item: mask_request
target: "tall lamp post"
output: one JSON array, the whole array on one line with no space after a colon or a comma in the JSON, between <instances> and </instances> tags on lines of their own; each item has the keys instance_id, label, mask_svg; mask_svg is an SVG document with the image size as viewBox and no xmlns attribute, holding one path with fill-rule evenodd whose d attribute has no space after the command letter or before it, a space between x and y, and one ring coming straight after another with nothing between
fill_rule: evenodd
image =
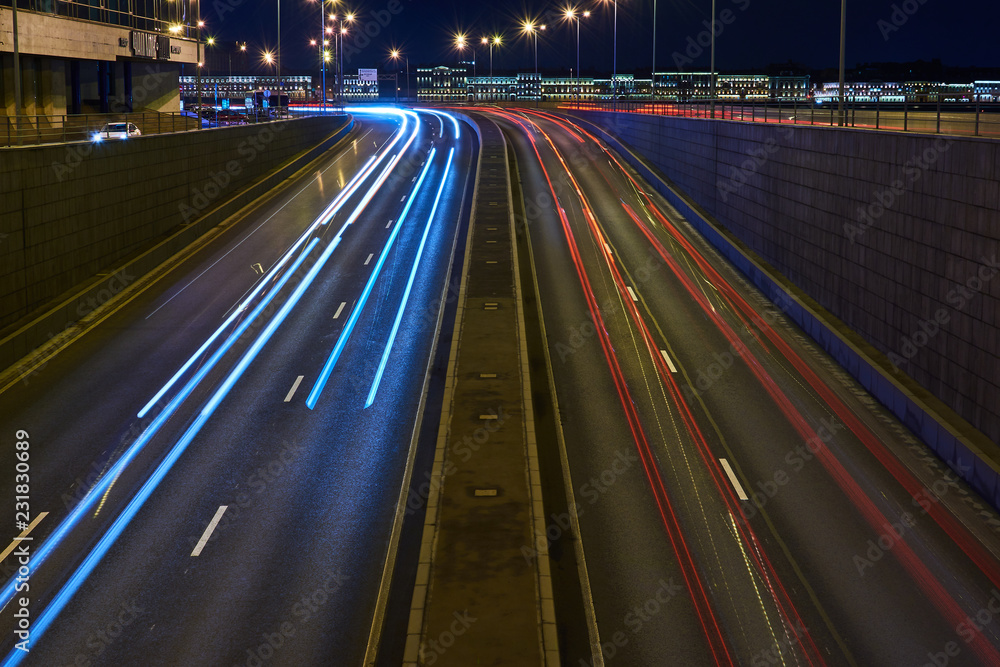
<instances>
[{"instance_id":1,"label":"tall lamp post","mask_svg":"<svg viewBox=\"0 0 1000 667\"><path fill-rule=\"evenodd\" d=\"M204 22L200 19L200 1L198 4L197 29L198 28L197 36L196 57L197 61L196 80L197 94L198 116L198 130L202 129L202 116L203 112L202 105L202 87L201 72L203 65L201 53L202 34L202 30L204 26Z\"/></svg>"},{"instance_id":2,"label":"tall lamp post","mask_svg":"<svg viewBox=\"0 0 1000 667\"><path fill-rule=\"evenodd\" d=\"M651 102L653 106L653 113L656 114L655 101L655 72L656 50L657 5L657 0L653 0L653 25L652 48L651 88Z\"/></svg>"},{"instance_id":3,"label":"tall lamp post","mask_svg":"<svg viewBox=\"0 0 1000 667\"><path fill-rule=\"evenodd\" d=\"M546 29L546 25L536 26L533 21L528 21L523 24L523 31L528 34L532 35L534 39L534 51L535 71L538 88L538 95L536 98L536 107L538 107L542 92L540 75L539 73L538 62L537 41L539 32Z\"/></svg>"},{"instance_id":4,"label":"tall lamp post","mask_svg":"<svg viewBox=\"0 0 1000 667\"><path fill-rule=\"evenodd\" d=\"M493 50L494 46L500 46L502 43L502 38L498 35L494 35L492 38L484 36L481 41L481 43L489 45L490 61L490 84L491 92L490 99L493 99L492 90L494 85L493 76Z\"/></svg>"},{"instance_id":5,"label":"tall lamp post","mask_svg":"<svg viewBox=\"0 0 1000 667\"><path fill-rule=\"evenodd\" d=\"M476 76L476 63L477 57L475 49L469 43L465 34L460 33L455 35L455 45L460 51L464 51L465 48L469 48L472 52L474 72L474 79ZM466 89L466 102L468 102L468 86Z\"/></svg>"},{"instance_id":6,"label":"tall lamp post","mask_svg":"<svg viewBox=\"0 0 1000 667\"><path fill-rule=\"evenodd\" d=\"M335 13L330 13L329 18L334 24L333 28L327 28L327 33L332 34L334 39L333 46L336 59L337 85L339 106L343 107L343 44L344 36L348 33L348 29L345 23L350 24L355 20L355 16L352 12L347 12L339 20Z\"/></svg>"},{"instance_id":7,"label":"tall lamp post","mask_svg":"<svg viewBox=\"0 0 1000 667\"><path fill-rule=\"evenodd\" d=\"M276 59L275 54L269 51L264 51L262 54L262 58L266 65L276 65ZM279 113L280 115L280 89L279 91L278 96Z\"/></svg>"},{"instance_id":8,"label":"tall lamp post","mask_svg":"<svg viewBox=\"0 0 1000 667\"><path fill-rule=\"evenodd\" d=\"M20 144L20 118L22 107L21 74L19 44L18 13L17 0L12 0L13 58L14 100L15 107L14 112L14 126L17 137L17 143Z\"/></svg>"},{"instance_id":9,"label":"tall lamp post","mask_svg":"<svg viewBox=\"0 0 1000 667\"><path fill-rule=\"evenodd\" d=\"M279 118L283 117L281 103L282 86L281 83L281 67L280 63L281 43L281 37L280 20L281 16L280 7L280 0L277 0L277 39L276 62L276 73L278 93L278 112Z\"/></svg>"},{"instance_id":10,"label":"tall lamp post","mask_svg":"<svg viewBox=\"0 0 1000 667\"><path fill-rule=\"evenodd\" d=\"M477 57L475 49L470 44L466 35L462 33L455 35L455 45L460 51L464 51L465 48L469 48L472 52L474 71L474 78L476 75L476 63Z\"/></svg>"},{"instance_id":11,"label":"tall lamp post","mask_svg":"<svg viewBox=\"0 0 1000 667\"><path fill-rule=\"evenodd\" d=\"M842 0L841 5L840 57L839 62L838 116L838 124L843 127L846 123L844 111L845 79L845 57L846 35L846 0Z\"/></svg>"},{"instance_id":12,"label":"tall lamp post","mask_svg":"<svg viewBox=\"0 0 1000 667\"><path fill-rule=\"evenodd\" d=\"M617 100L618 96L617 91L617 10L617 0L612 0L613 4L614 16L613 61L612 92L615 108L617 108ZM606 2L609 0L603 0Z\"/></svg>"},{"instance_id":13,"label":"tall lamp post","mask_svg":"<svg viewBox=\"0 0 1000 667\"><path fill-rule=\"evenodd\" d=\"M393 49L390 53L390 57L397 62L401 58L405 59L406 71L406 84L407 88L406 97L408 101L410 95L409 78L409 73L408 56L403 56L399 49ZM397 103L398 101L398 84L397 86Z\"/></svg>"},{"instance_id":14,"label":"tall lamp post","mask_svg":"<svg viewBox=\"0 0 1000 667\"><path fill-rule=\"evenodd\" d=\"M577 9L571 8L566 10L565 15L568 20L575 20L577 29L576 42L576 89L575 87L577 105L579 108L580 86L580 23L581 17L590 17L590 11L579 12Z\"/></svg>"},{"instance_id":15,"label":"tall lamp post","mask_svg":"<svg viewBox=\"0 0 1000 667\"><path fill-rule=\"evenodd\" d=\"M206 39L205 62L207 75L211 80L211 72L207 62L208 47L215 47L215 37L210 36ZM214 96L213 111L216 117L216 127L218 127L218 88L218 82L216 82L213 87ZM211 120L209 122L211 126Z\"/></svg>"},{"instance_id":16,"label":"tall lamp post","mask_svg":"<svg viewBox=\"0 0 1000 667\"><path fill-rule=\"evenodd\" d=\"M716 19L716 0L712 0L711 29L711 54L710 58L711 94L711 118L715 117L716 86L715 59L715 36L716 32L714 28L714 22Z\"/></svg>"}]
</instances>

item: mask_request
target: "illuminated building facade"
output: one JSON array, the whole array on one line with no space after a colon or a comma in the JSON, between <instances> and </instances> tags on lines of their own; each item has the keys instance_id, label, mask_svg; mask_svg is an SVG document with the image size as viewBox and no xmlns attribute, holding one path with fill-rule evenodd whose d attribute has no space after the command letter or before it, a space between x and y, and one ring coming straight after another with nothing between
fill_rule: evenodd
<instances>
[{"instance_id":1,"label":"illuminated building facade","mask_svg":"<svg viewBox=\"0 0 1000 667\"><path fill-rule=\"evenodd\" d=\"M194 0L107 0L84 2L73 0L31 0L18 2L18 63L16 68L11 30L13 15L11 0L0 0L0 23L8 35L0 39L0 114L53 116L66 114L119 112L137 110L176 111L179 107L178 77L184 64L193 65L198 61ZM21 83L20 110L15 107L15 68Z\"/></svg>"}]
</instances>

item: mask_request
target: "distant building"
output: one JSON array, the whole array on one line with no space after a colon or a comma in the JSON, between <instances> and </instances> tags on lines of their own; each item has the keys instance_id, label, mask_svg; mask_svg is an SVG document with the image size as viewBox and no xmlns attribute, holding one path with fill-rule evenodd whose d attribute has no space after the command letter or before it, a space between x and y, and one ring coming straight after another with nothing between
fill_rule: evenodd
<instances>
[{"instance_id":1,"label":"distant building","mask_svg":"<svg viewBox=\"0 0 1000 667\"><path fill-rule=\"evenodd\" d=\"M656 96L658 100L674 102L684 102L702 99L711 99L711 72L692 72L690 73L656 73L654 77Z\"/></svg>"},{"instance_id":2,"label":"distant building","mask_svg":"<svg viewBox=\"0 0 1000 667\"><path fill-rule=\"evenodd\" d=\"M214 99L225 99L238 100L240 106L246 97L257 91L265 91L287 95L290 102L303 102L313 98L312 76L282 76L280 92L278 86L278 77L271 75L262 76L252 75L237 75L235 76L201 76L201 96L204 104L212 104ZM181 96L186 105L192 103L198 98L197 77L188 75L181 76L179 81Z\"/></svg>"},{"instance_id":3,"label":"distant building","mask_svg":"<svg viewBox=\"0 0 1000 667\"><path fill-rule=\"evenodd\" d=\"M845 102L860 102L864 103L879 102L965 102L974 101L976 84L949 84L938 82L915 81L902 83L890 82L846 82L844 96ZM814 97L817 102L836 103L839 98L839 82L831 82L818 85L814 91Z\"/></svg>"},{"instance_id":4,"label":"distant building","mask_svg":"<svg viewBox=\"0 0 1000 667\"><path fill-rule=\"evenodd\" d=\"M790 76L772 77L765 75L741 74L716 74L716 95L718 99L730 101L735 100L764 102L782 100L808 100L810 92L808 76ZM680 102L707 100L712 99L712 77L710 72L664 72L655 74L657 100Z\"/></svg>"},{"instance_id":5,"label":"distant building","mask_svg":"<svg viewBox=\"0 0 1000 667\"><path fill-rule=\"evenodd\" d=\"M770 88L769 77L765 75L718 75L716 89L718 98L724 100L766 101L770 94Z\"/></svg>"},{"instance_id":6,"label":"distant building","mask_svg":"<svg viewBox=\"0 0 1000 667\"><path fill-rule=\"evenodd\" d=\"M801 76L793 75L769 76L768 87L768 99L775 101L807 101L811 97L810 78L808 75Z\"/></svg>"},{"instance_id":7,"label":"distant building","mask_svg":"<svg viewBox=\"0 0 1000 667\"><path fill-rule=\"evenodd\" d=\"M566 102L576 100L578 94L581 101L607 101L613 99L616 83L618 100L649 100L655 83L655 100L668 102L692 102L712 100L712 75L708 72L656 72L653 80L635 78L629 74L619 74L613 79L538 76L534 73L519 73L514 76L468 76L466 68L440 67L418 69L418 97L419 101L492 102L531 100ZM808 75L716 74L715 98L724 101L796 103L800 102L835 103L839 97L839 84L835 82L811 85ZM1000 100L1000 81L978 81L973 84L949 84L922 81L900 82L867 81L845 83L845 101L863 103L886 102L949 102L974 101L977 94L984 101Z\"/></svg>"},{"instance_id":8,"label":"distant building","mask_svg":"<svg viewBox=\"0 0 1000 667\"><path fill-rule=\"evenodd\" d=\"M904 85L896 82L845 82L844 102L903 102L906 98ZM840 97L840 92L839 82L822 83L814 92L816 102L837 102Z\"/></svg>"},{"instance_id":9,"label":"distant building","mask_svg":"<svg viewBox=\"0 0 1000 667\"><path fill-rule=\"evenodd\" d=\"M980 101L989 102L1000 101L1000 81L975 81L973 84L973 91L975 95L979 96Z\"/></svg>"},{"instance_id":10,"label":"distant building","mask_svg":"<svg viewBox=\"0 0 1000 667\"><path fill-rule=\"evenodd\" d=\"M482 76L467 78L467 99L478 101L511 101L517 99L517 76Z\"/></svg>"},{"instance_id":11,"label":"distant building","mask_svg":"<svg viewBox=\"0 0 1000 667\"><path fill-rule=\"evenodd\" d=\"M975 100L974 84L970 83L966 84L941 84L939 87L939 95L942 102L967 102Z\"/></svg>"},{"instance_id":12,"label":"distant building","mask_svg":"<svg viewBox=\"0 0 1000 667\"><path fill-rule=\"evenodd\" d=\"M418 101L427 102L464 102L468 101L467 88L467 71L464 67L460 68L453 68L445 66L417 69L417 93Z\"/></svg>"},{"instance_id":13,"label":"distant building","mask_svg":"<svg viewBox=\"0 0 1000 667\"><path fill-rule=\"evenodd\" d=\"M227 99L235 106L242 106L246 98L259 91L266 91L276 97L279 93L277 76L272 75L237 75L233 76L201 76L202 103L222 105L222 100ZM313 77L298 75L282 75L281 80L280 93L288 96L289 103L319 101L321 93L318 86L313 84ZM343 81L343 91L345 103L378 100L378 82L361 82L357 74L346 74ZM197 79L193 76L181 76L180 81L180 91L185 104L193 104L197 98ZM328 75L328 100L336 102L337 86L336 79L331 80Z\"/></svg>"}]
</instances>

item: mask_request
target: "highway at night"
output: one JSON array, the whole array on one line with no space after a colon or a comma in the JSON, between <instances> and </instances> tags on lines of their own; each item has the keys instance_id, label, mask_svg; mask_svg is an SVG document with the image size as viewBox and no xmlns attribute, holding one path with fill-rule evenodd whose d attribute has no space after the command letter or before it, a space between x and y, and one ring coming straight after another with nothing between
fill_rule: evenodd
<instances>
[{"instance_id":1,"label":"highway at night","mask_svg":"<svg viewBox=\"0 0 1000 667\"><path fill-rule=\"evenodd\" d=\"M333 152L160 278L112 308L99 325L33 372L10 377L0 398L3 428L28 430L33 449L32 512L50 512L32 533L32 634L29 654L15 649L13 558L4 562L2 664L286 664L359 664L365 655L391 540L399 534L394 512L426 409L427 385L457 236L469 204L476 147L470 129L443 113L357 112L355 130ZM14 450L3 450L0 468L14 470ZM0 486L13 497L13 477L5 475Z\"/></svg>"},{"instance_id":2,"label":"highway at night","mask_svg":"<svg viewBox=\"0 0 1000 667\"><path fill-rule=\"evenodd\" d=\"M1000 522L995 511L789 319L787 304L771 303L603 139L584 113L492 107L372 107L350 108L355 126L335 147L149 276L121 275L121 293L98 307L88 328L50 357L30 356L0 377L0 429L31 442L30 652L18 649L18 535L0 563L0 665L390 665L419 648L420 664L457 664L456 654L473 655L475 631L502 645L504 629L476 626L474 604L490 604L488 586L518 588L528 631L524 652L547 664L609 665L1000 665ZM490 540L490 526L503 523L509 535L547 538L551 553ZM462 528L511 575L479 569ZM512 372L488 368L502 329ZM17 449L0 450L0 470L16 469ZM479 402L449 423L453 407L471 395ZM0 495L18 495L15 475L3 475ZM481 450L497 456L495 479L486 468Z\"/></svg>"},{"instance_id":3,"label":"highway at night","mask_svg":"<svg viewBox=\"0 0 1000 667\"><path fill-rule=\"evenodd\" d=\"M996 516L906 432L708 246L666 203L585 129L545 112L494 112L514 145L544 324L598 627L606 664L790 664L923 665L934 655L957 664L1000 664L1000 632L994 598L1000 578Z\"/></svg>"}]
</instances>

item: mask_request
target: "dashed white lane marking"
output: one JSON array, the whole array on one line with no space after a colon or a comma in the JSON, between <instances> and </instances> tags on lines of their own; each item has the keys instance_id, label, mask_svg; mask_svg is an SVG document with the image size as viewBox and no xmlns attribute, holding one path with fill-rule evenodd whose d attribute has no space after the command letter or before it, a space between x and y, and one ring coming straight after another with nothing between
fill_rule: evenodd
<instances>
[{"instance_id":1,"label":"dashed white lane marking","mask_svg":"<svg viewBox=\"0 0 1000 667\"><path fill-rule=\"evenodd\" d=\"M373 253L370 253L366 260L365 259L364 265L368 266L370 262L373 257Z\"/></svg>"},{"instance_id":2,"label":"dashed white lane marking","mask_svg":"<svg viewBox=\"0 0 1000 667\"><path fill-rule=\"evenodd\" d=\"M670 358L666 350L661 349L660 351L663 358L667 364L669 368L672 373L676 373L677 369Z\"/></svg>"},{"instance_id":3,"label":"dashed white lane marking","mask_svg":"<svg viewBox=\"0 0 1000 667\"><path fill-rule=\"evenodd\" d=\"M287 403L291 401L294 395L303 379L304 376L300 375L294 382L283 401Z\"/></svg>"},{"instance_id":4,"label":"dashed white lane marking","mask_svg":"<svg viewBox=\"0 0 1000 667\"><path fill-rule=\"evenodd\" d=\"M630 286L626 286L627 291L628 291L630 296L634 302L638 302L638 298L633 290Z\"/></svg>"},{"instance_id":5,"label":"dashed white lane marking","mask_svg":"<svg viewBox=\"0 0 1000 667\"><path fill-rule=\"evenodd\" d=\"M206 545L215 529L228 507L227 505L221 505L217 511L212 520L206 528L203 534L191 554L192 557L198 557Z\"/></svg>"},{"instance_id":6,"label":"dashed white lane marking","mask_svg":"<svg viewBox=\"0 0 1000 667\"><path fill-rule=\"evenodd\" d=\"M334 315L332 319L338 319L346 305L346 301L341 303Z\"/></svg>"},{"instance_id":7,"label":"dashed white lane marking","mask_svg":"<svg viewBox=\"0 0 1000 667\"><path fill-rule=\"evenodd\" d=\"M744 501L748 500L748 496L737 479L729 463L726 459L720 457L720 461L736 492L739 499Z\"/></svg>"}]
</instances>

